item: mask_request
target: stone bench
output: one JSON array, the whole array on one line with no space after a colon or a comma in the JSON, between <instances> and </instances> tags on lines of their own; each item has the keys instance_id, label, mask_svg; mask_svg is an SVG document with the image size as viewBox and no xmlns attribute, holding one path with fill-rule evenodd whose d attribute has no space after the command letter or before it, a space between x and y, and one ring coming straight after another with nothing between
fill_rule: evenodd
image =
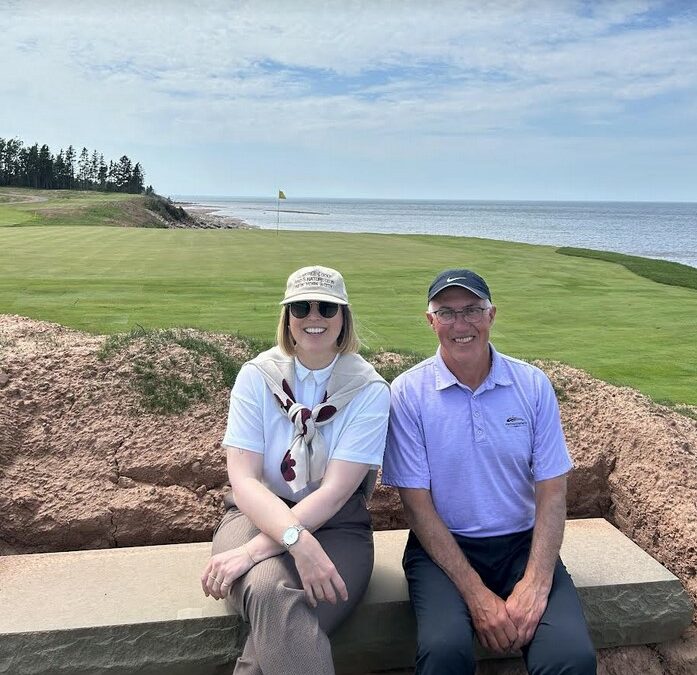
<instances>
[{"instance_id":1,"label":"stone bench","mask_svg":"<svg viewBox=\"0 0 697 675\"><path fill-rule=\"evenodd\" d=\"M226 615L224 604L203 596L198 580L211 546L203 543L10 556L0 558L0 672L10 675L71 674L209 675L227 673L243 644L247 629L239 617ZM568 521L562 556L579 590L594 642L599 647L659 642L678 636L692 621L692 605L679 580L606 521L593 519ZM366 595L352 616L331 639L338 673L358 673L411 666L414 655L414 624L400 562L407 531L376 532L376 566Z\"/></svg>"}]
</instances>

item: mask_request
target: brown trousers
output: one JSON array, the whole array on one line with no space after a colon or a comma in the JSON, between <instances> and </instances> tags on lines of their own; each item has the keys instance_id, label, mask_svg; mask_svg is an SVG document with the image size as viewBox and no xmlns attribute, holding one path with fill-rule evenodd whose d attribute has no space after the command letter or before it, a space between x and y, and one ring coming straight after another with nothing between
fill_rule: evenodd
<instances>
[{"instance_id":1,"label":"brown trousers","mask_svg":"<svg viewBox=\"0 0 697 675\"><path fill-rule=\"evenodd\" d=\"M250 571L234 583L231 593L226 602L231 613L240 614L250 625L250 632L244 649L236 664L234 675L334 675L334 669L328 635L347 617L363 595L371 576L373 564L373 543L371 526L364 496L356 492L338 513L314 534L333 563L347 586L349 598L347 602L339 600L335 606L323 600L315 610L308 605L292 556L286 552L256 564ZM223 517L213 537L212 553L216 554L239 546L251 540L259 531L245 515L233 506Z\"/></svg>"}]
</instances>

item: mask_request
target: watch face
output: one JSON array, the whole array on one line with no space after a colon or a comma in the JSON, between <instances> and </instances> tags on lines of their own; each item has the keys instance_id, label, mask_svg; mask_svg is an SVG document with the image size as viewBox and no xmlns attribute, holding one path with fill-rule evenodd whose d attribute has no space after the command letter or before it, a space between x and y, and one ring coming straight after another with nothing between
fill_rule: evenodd
<instances>
[{"instance_id":1,"label":"watch face","mask_svg":"<svg viewBox=\"0 0 697 675\"><path fill-rule=\"evenodd\" d=\"M283 543L287 546L291 546L297 542L299 537L299 531L294 527L290 527L283 533Z\"/></svg>"}]
</instances>

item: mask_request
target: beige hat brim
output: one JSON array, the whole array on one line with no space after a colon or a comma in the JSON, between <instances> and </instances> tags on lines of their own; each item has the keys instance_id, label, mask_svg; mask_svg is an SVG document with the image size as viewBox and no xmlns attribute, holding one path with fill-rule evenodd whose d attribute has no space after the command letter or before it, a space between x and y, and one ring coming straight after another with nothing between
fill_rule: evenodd
<instances>
[{"instance_id":1,"label":"beige hat brim","mask_svg":"<svg viewBox=\"0 0 697 675\"><path fill-rule=\"evenodd\" d=\"M335 296L315 291L309 291L296 294L289 297L286 297L278 304L283 305L298 301L323 301L343 305L348 305L348 302L340 298L335 297Z\"/></svg>"}]
</instances>

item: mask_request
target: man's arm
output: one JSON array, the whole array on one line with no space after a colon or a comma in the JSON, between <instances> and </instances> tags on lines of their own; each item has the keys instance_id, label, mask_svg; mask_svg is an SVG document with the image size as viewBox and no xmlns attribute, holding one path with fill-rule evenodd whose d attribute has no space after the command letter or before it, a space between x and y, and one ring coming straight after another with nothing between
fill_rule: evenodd
<instances>
[{"instance_id":1,"label":"man's arm","mask_svg":"<svg viewBox=\"0 0 697 675\"><path fill-rule=\"evenodd\" d=\"M508 651L517 640L517 631L507 612L506 605L503 600L486 587L477 573L471 566L450 532L435 510L429 489L401 488L399 490L406 517L411 528L430 557L448 576L454 584L467 604L479 639L483 646L498 652Z\"/></svg>"},{"instance_id":2,"label":"man's arm","mask_svg":"<svg viewBox=\"0 0 697 675\"><path fill-rule=\"evenodd\" d=\"M523 578L517 583L505 604L508 614L517 628L518 637L512 647L517 649L530 642L545 610L562 541L566 516L566 474L558 477L536 482L535 487L536 515L530 554Z\"/></svg>"}]
</instances>

